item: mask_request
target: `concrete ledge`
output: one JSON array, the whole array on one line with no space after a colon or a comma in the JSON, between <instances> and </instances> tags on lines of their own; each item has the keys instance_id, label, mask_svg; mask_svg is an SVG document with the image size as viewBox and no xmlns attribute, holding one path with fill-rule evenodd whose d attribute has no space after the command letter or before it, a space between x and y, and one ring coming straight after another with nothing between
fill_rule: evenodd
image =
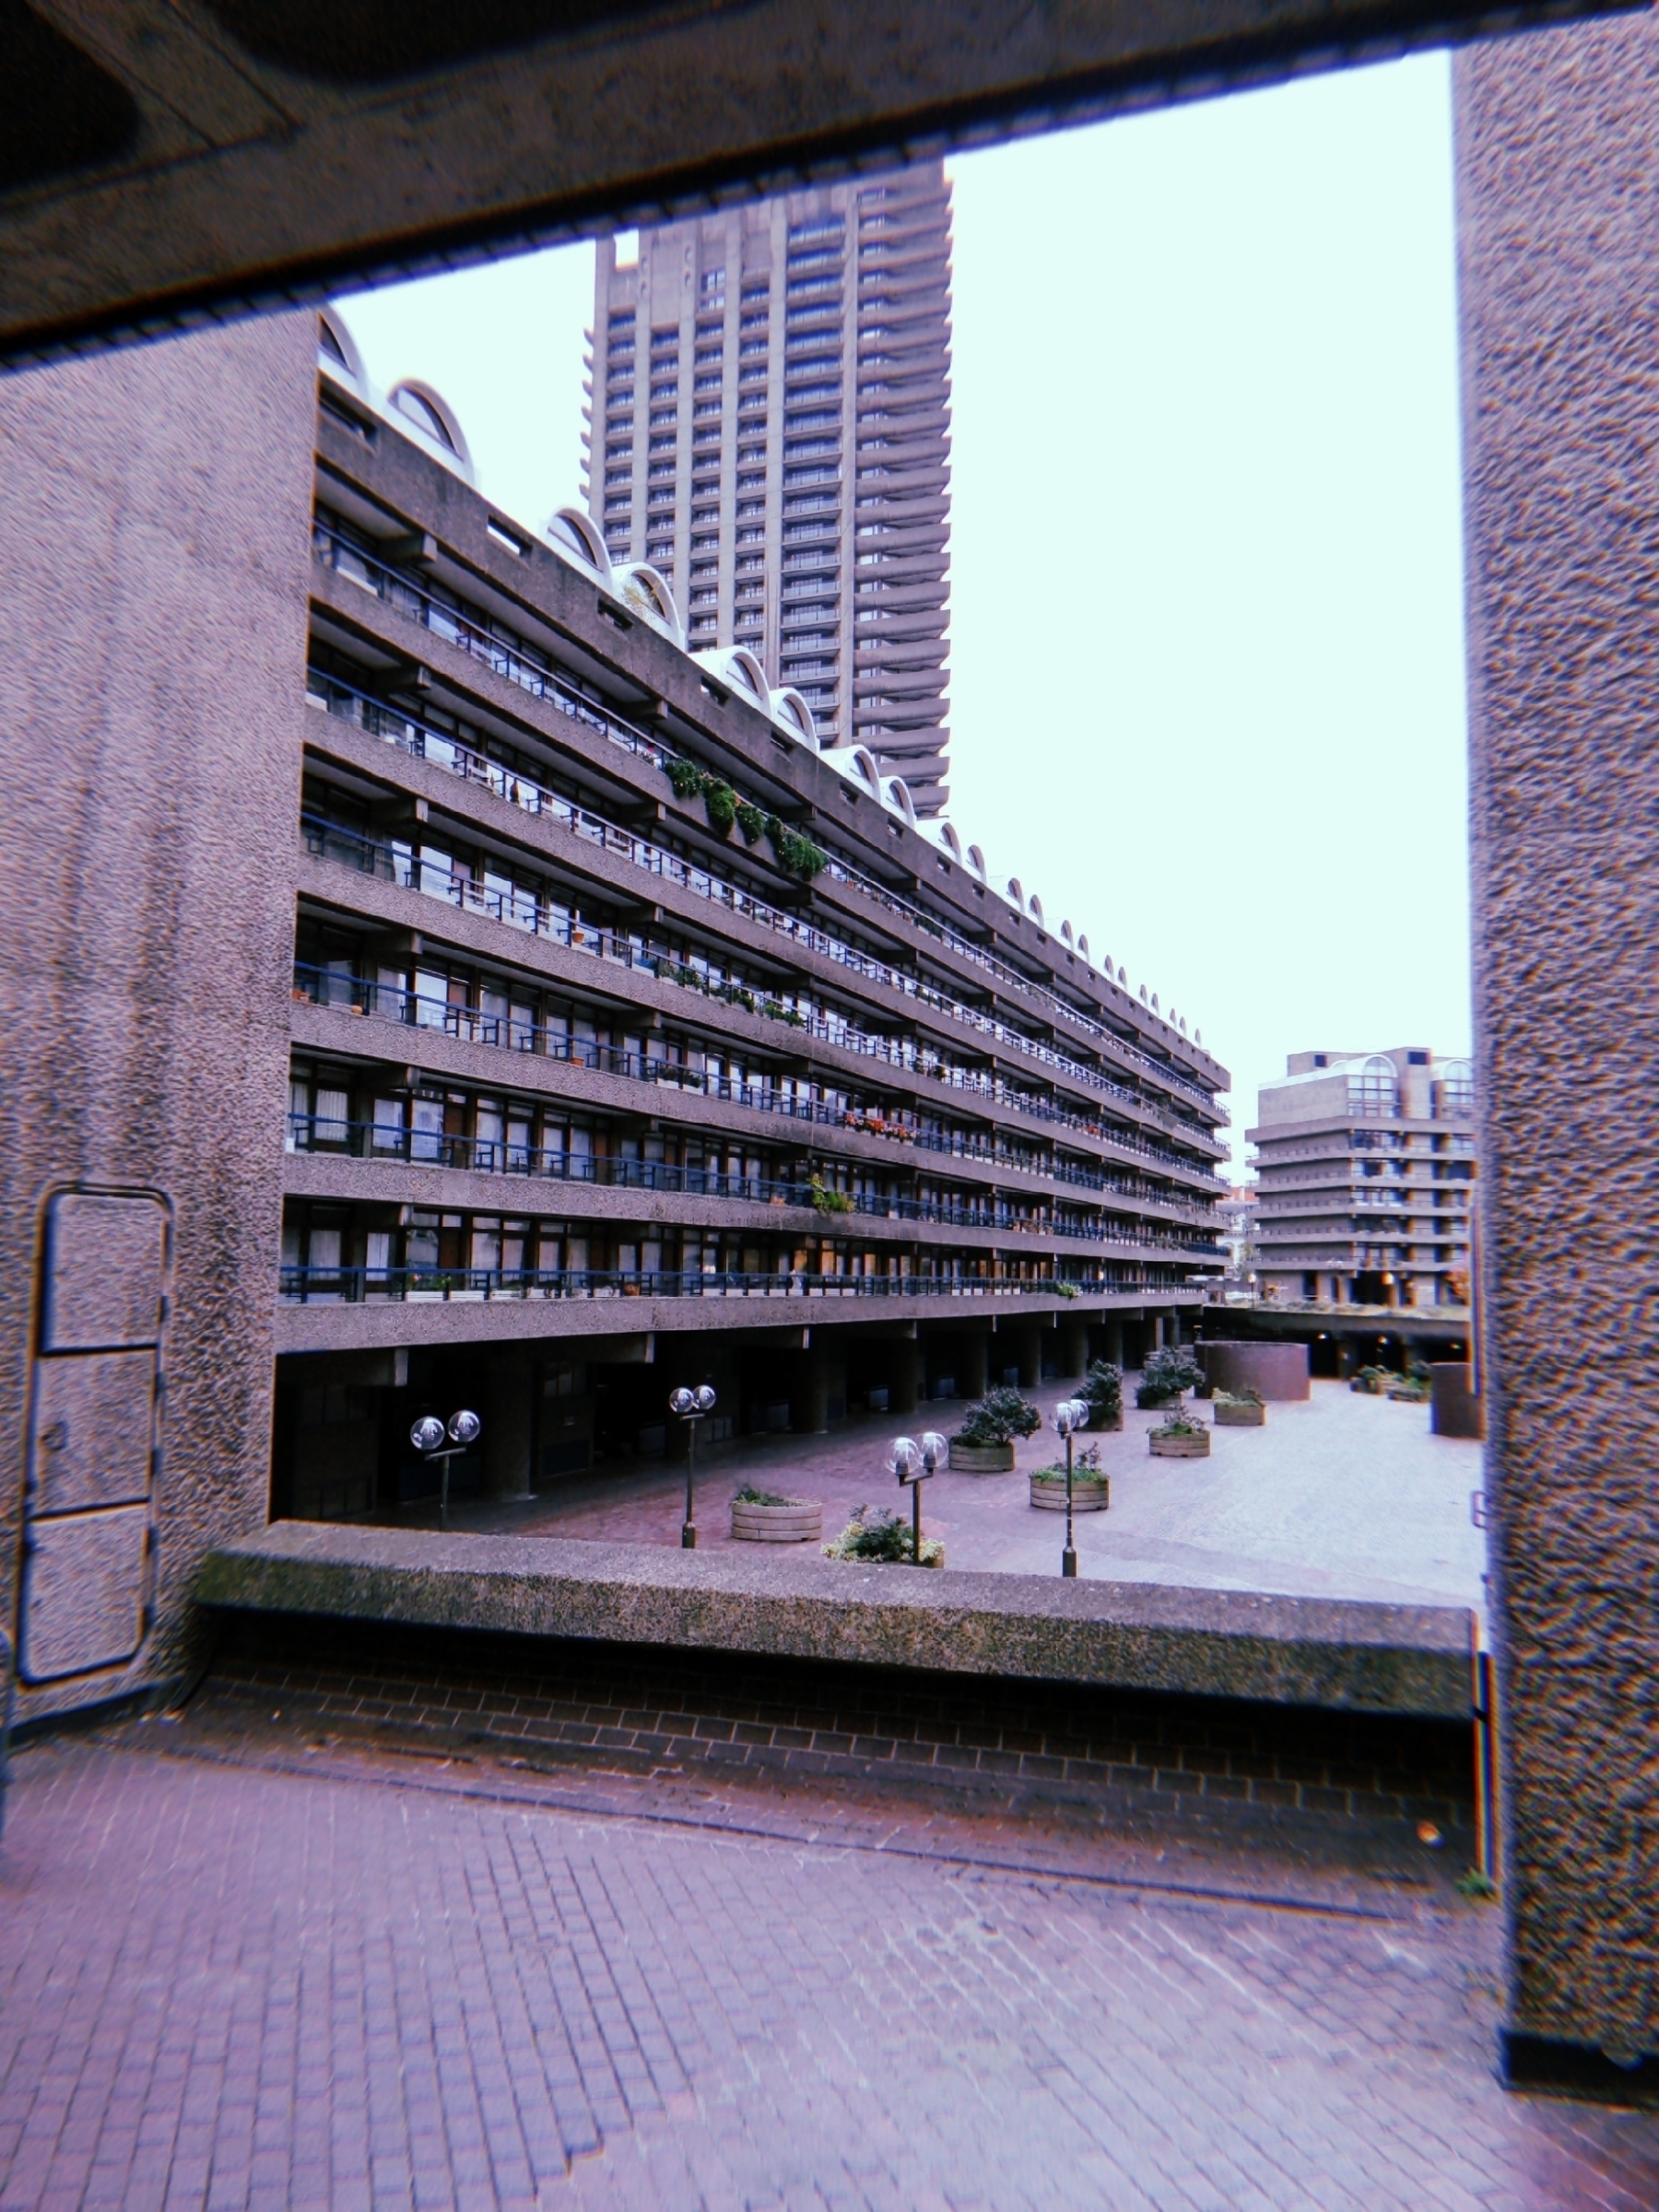
<instances>
[{"instance_id":1,"label":"concrete ledge","mask_svg":"<svg viewBox=\"0 0 1659 2212\"><path fill-rule=\"evenodd\" d=\"M444 1535L332 1524L284 1523L206 1555L195 1595L209 1607L832 1661L1159 1691L1356 1712L1465 1720L1471 1715L1470 1614L1461 1607L1398 1606L1126 1583L834 1563L818 1558L698 1555L654 1546L465 1535Z\"/></svg>"}]
</instances>

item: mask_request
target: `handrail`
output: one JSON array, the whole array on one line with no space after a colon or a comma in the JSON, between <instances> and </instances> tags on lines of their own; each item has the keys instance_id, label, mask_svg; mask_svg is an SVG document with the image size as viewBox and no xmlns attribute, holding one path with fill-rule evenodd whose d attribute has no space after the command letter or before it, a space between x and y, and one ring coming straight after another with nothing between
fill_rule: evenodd
<instances>
[{"instance_id":1,"label":"handrail","mask_svg":"<svg viewBox=\"0 0 1659 2212\"><path fill-rule=\"evenodd\" d=\"M735 1082L664 1057L653 1057L505 1018L479 1013L402 986L381 985L304 963L295 963L296 994L322 1005L369 1013L490 1046L534 1053L606 1072L696 1091L759 1111L895 1139L923 1149L966 1158L996 1158L994 1149L949 1141L948 1135L865 1106L788 1096L775 1091L771 1073ZM1219 1185L1220 1178L1147 1143L1000 1087L986 1093L997 1103L1150 1159L1166 1170ZM823 1034L822 1041L840 1044L843 1040ZM822 1034L800 1022L807 1034Z\"/></svg>"},{"instance_id":2,"label":"handrail","mask_svg":"<svg viewBox=\"0 0 1659 2212\"><path fill-rule=\"evenodd\" d=\"M806 1016L763 990L758 996L734 976L714 986L697 964L679 962L671 947L635 933L623 934L575 919L566 911L511 886L498 886L442 865L409 845L387 844L312 813L301 815L301 830L312 853L506 924L672 982L698 988L785 1022L823 1043L938 1080L955 1089L987 1098L1047 1121L1099 1134L1101 1124L992 1076L943 1060L933 1046L863 1030L826 1008ZM1112 1140L1157 1158L1167 1157L1134 1135L1112 1134ZM1093 1087L1117 1092L1118 1087L1103 1083ZM332 849L345 846L355 858ZM1171 1117L1158 1116L1166 1128Z\"/></svg>"},{"instance_id":3,"label":"handrail","mask_svg":"<svg viewBox=\"0 0 1659 2212\"><path fill-rule=\"evenodd\" d=\"M418 1127L289 1112L287 1148L289 1152L588 1183L597 1188L632 1189L797 1207L816 1212L827 1223L840 1218L860 1217L981 1230L1002 1235L1049 1236L1217 1259L1218 1254L1181 1238L1106 1230L1100 1224L1052 1217L1024 1218L1002 1206L953 1206L932 1200L835 1190L820 1182L782 1180L610 1155L597 1155L500 1138L456 1136Z\"/></svg>"},{"instance_id":4,"label":"handrail","mask_svg":"<svg viewBox=\"0 0 1659 2212\"><path fill-rule=\"evenodd\" d=\"M924 1006L1060 1073L1084 1088L1123 1100L1133 1111L1150 1113L1163 1124L1182 1122L1158 1097L1132 1088L964 1004L938 989L728 881L482 754L403 709L394 709L324 671L309 673L310 695L335 713L338 700L349 700L354 725L468 782L480 783L529 814L549 817L603 849L790 940L793 944ZM500 916L535 931L535 900L517 897L514 914ZM1199 1141L1216 1142L1208 1130L1191 1131Z\"/></svg>"},{"instance_id":5,"label":"handrail","mask_svg":"<svg viewBox=\"0 0 1659 2212\"><path fill-rule=\"evenodd\" d=\"M394 1301L423 1298L447 1302L478 1300L717 1297L882 1300L935 1297L971 1299L1037 1296L1062 1299L1121 1292L1167 1294L1187 1287L1113 1276L1054 1277L828 1275L809 1272L560 1270L421 1267L284 1267L280 1269L279 1296L291 1302L361 1303L382 1298Z\"/></svg>"},{"instance_id":6,"label":"handrail","mask_svg":"<svg viewBox=\"0 0 1659 2212\"><path fill-rule=\"evenodd\" d=\"M554 663L480 610L452 601L381 559L320 512L313 518L313 554L321 562L386 598L469 655L484 659L497 673L665 771L677 754L590 700L571 680L561 681ZM1051 991L867 877L830 848L827 870L836 879L916 926L1024 997L1049 1006L1090 1036L1125 1056L1225 1126L1231 1118L1210 1095ZM377 576L392 588L382 589Z\"/></svg>"}]
</instances>

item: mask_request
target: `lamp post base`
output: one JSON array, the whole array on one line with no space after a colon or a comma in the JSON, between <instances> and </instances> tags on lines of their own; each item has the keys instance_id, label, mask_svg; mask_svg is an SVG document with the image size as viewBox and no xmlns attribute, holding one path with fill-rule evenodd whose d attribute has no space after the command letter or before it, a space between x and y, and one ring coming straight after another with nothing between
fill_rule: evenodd
<instances>
[{"instance_id":1,"label":"lamp post base","mask_svg":"<svg viewBox=\"0 0 1659 2212\"><path fill-rule=\"evenodd\" d=\"M682 1525L681 1539L682 1548L692 1549L697 1547L697 1530L694 1524L688 1522Z\"/></svg>"},{"instance_id":2,"label":"lamp post base","mask_svg":"<svg viewBox=\"0 0 1659 2212\"><path fill-rule=\"evenodd\" d=\"M1063 1579L1076 1579L1077 1575L1077 1556L1074 1548L1068 1546L1063 1552L1062 1570Z\"/></svg>"}]
</instances>

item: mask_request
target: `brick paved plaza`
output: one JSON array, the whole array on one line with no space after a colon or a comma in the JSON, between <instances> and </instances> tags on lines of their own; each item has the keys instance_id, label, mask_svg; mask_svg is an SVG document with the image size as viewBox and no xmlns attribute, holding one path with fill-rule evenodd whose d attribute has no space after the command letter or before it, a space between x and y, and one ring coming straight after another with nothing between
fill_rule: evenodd
<instances>
[{"instance_id":1,"label":"brick paved plaza","mask_svg":"<svg viewBox=\"0 0 1659 2212\"><path fill-rule=\"evenodd\" d=\"M1429 1409L1355 1394L1344 1382L1314 1382L1309 1402L1271 1405L1264 1430L1215 1430L1207 1462L1163 1462L1149 1457L1145 1432L1163 1416L1126 1406L1123 1433L1091 1438L1112 1479L1112 1510L1076 1522L1080 1571L1085 1576L1397 1602L1483 1604L1484 1538L1471 1521L1470 1496L1481 1487L1482 1446L1430 1434ZM731 1490L745 1480L824 1500L826 1535L833 1534L859 1502L895 1511L906 1503L881 1463L882 1447L898 1430L953 1429L966 1408L949 1402L925 1406L906 1419L858 1418L826 1436L751 1439L705 1470L699 1483L700 1547L728 1543ZM1017 1572L1057 1572L1063 1521L1029 1506L1024 1471L1053 1463L1064 1451L1049 1428L1019 1444L1017 1474L992 1478L941 1473L924 1494L927 1531L944 1538L949 1567ZM658 1461L604 1472L521 1504L457 1508L452 1526L679 1544L684 1475ZM1047 1414L1070 1387L1049 1382L1030 1394ZM409 1526L436 1519L430 1507L400 1517Z\"/></svg>"},{"instance_id":2,"label":"brick paved plaza","mask_svg":"<svg viewBox=\"0 0 1659 2212\"><path fill-rule=\"evenodd\" d=\"M1659 2202L1659 2120L1505 2096L1492 2078L1499 1920L1456 1899L1437 1860L1418 1876L1328 1873L1143 1835L1131 1841L803 1790L746 1795L571 1774L557 1783L485 1761L442 1762L320 1742L278 1722L242 1737L153 1722L26 1748L18 1759L0 1865L0 2206L517 2206L687 2208L1151 2206L1230 2212L1347 2207L1651 2207Z\"/></svg>"}]
</instances>

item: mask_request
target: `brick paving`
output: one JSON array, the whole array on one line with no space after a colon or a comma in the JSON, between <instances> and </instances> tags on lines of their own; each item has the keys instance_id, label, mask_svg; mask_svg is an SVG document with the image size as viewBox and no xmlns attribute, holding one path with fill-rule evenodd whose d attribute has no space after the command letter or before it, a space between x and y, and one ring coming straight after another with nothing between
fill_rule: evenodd
<instances>
[{"instance_id":1,"label":"brick paving","mask_svg":"<svg viewBox=\"0 0 1659 2212\"><path fill-rule=\"evenodd\" d=\"M311 1747L300 1735L230 1748L151 1724L21 1753L0 1865L0 2206L649 2206L652 2212L1152 2206L1195 2212L1651 2207L1659 2203L1659 2124L1650 2117L1509 2098L1491 2079L1498 1921L1440 1894L1359 1881L1346 1907L1311 1892L1300 1908L1243 1900L1211 1870L1208 1896L1182 1893L1143 1850L1128 1882L1099 1842L1020 1853L1005 1830L1002 1864L975 1862L971 1818L954 1834L886 1808L852 1813L822 1784L823 1824L770 1835L700 1818L683 1794L649 1821L457 1766Z\"/></svg>"},{"instance_id":2,"label":"brick paving","mask_svg":"<svg viewBox=\"0 0 1659 2212\"><path fill-rule=\"evenodd\" d=\"M1112 1481L1112 1509L1076 1521L1082 1575L1325 1597L1482 1606L1485 1538L1473 1524L1469 1497L1481 1487L1482 1446L1430 1435L1428 1408L1364 1396L1337 1382L1315 1382L1309 1402L1271 1405L1264 1430L1214 1430L1206 1461L1152 1460L1145 1433L1162 1415L1126 1406L1123 1432L1090 1438ZM751 1438L703 1469L698 1484L700 1547L729 1545L731 1492L743 1480L824 1501L826 1536L835 1534L858 1504L908 1512L908 1501L882 1465L881 1449L899 1429L950 1430L965 1408L941 1401L902 1419L857 1416L827 1435ZM1064 1518L1030 1506L1025 1474L1064 1454L1052 1429L1019 1443L1016 1474L987 1478L943 1472L924 1490L925 1527L944 1541L949 1566L993 1571L1058 1573ZM588 1478L559 1482L531 1500L460 1505L451 1512L454 1528L678 1545L683 1513L684 1473L657 1461L613 1465ZM1046 1414L1074 1386L1050 1382L1029 1394ZM407 1526L436 1521L435 1506L390 1515ZM1188 1408L1208 1421L1210 1409L1199 1402Z\"/></svg>"}]
</instances>

